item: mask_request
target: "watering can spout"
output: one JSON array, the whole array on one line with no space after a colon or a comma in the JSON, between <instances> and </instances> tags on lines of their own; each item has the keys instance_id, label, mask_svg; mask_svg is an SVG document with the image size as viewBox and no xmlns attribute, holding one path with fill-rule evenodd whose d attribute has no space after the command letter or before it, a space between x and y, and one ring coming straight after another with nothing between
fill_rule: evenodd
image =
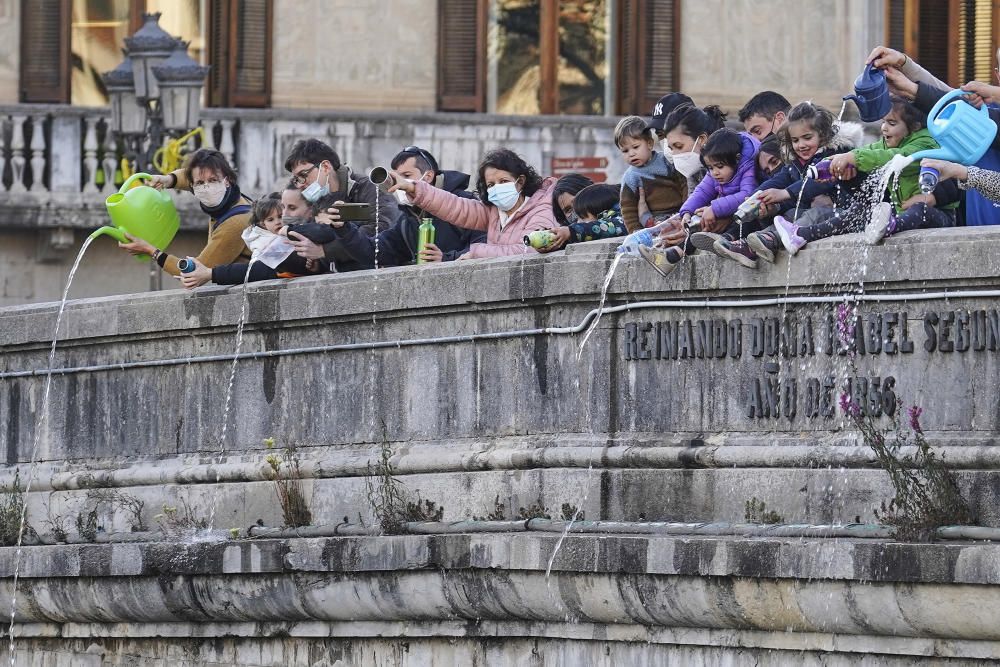
<instances>
[{"instance_id":1,"label":"watering can spout","mask_svg":"<svg viewBox=\"0 0 1000 667\"><path fill-rule=\"evenodd\" d=\"M125 243L129 242L129 240L125 235L123 231L113 226L103 226L89 235L89 238L94 239L102 235L108 235L120 242Z\"/></svg>"},{"instance_id":2,"label":"watering can spout","mask_svg":"<svg viewBox=\"0 0 1000 667\"><path fill-rule=\"evenodd\" d=\"M960 162L961 160L952 152L944 148L938 148L919 151L910 156L914 162L918 162L922 159L926 158L942 160L952 162Z\"/></svg>"}]
</instances>

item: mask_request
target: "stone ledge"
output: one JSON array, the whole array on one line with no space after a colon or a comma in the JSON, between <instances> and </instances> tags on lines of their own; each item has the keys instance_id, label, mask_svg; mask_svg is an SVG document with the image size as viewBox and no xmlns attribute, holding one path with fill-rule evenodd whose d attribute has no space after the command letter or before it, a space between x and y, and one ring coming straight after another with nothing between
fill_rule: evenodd
<instances>
[{"instance_id":1,"label":"stone ledge","mask_svg":"<svg viewBox=\"0 0 1000 667\"><path fill-rule=\"evenodd\" d=\"M350 574L442 570L452 573L464 570L506 570L545 573L553 551L560 545L552 564L552 572L567 573L753 578L781 580L838 581L861 583L898 583L1000 585L1000 544L986 543L915 544L878 540L803 538L699 537L572 533L564 537L553 533L461 533L457 534L240 540L205 542L169 542L114 544L84 544L24 547L20 575L23 580L96 577L109 578L286 574L308 572ZM0 578L13 576L16 551L11 547L0 549Z\"/></svg>"},{"instance_id":2,"label":"stone ledge","mask_svg":"<svg viewBox=\"0 0 1000 667\"><path fill-rule=\"evenodd\" d=\"M105 639L128 638L137 641L143 639L243 638L258 639L274 638L315 639L398 638L417 643L425 639L444 638L451 641L476 638L505 638L509 641L521 638L687 646L712 646L738 648L760 648L784 651L818 651L868 654L873 653L941 658L958 657L1000 660L1000 642L864 635L836 635L806 632L788 632L774 633L751 630L713 629L682 627L654 627L638 624L614 624L496 621L482 619L477 621L334 622L190 623L139 623L117 624L89 623L22 623L15 626L16 635L22 643L32 639L82 639L100 642Z\"/></svg>"}]
</instances>

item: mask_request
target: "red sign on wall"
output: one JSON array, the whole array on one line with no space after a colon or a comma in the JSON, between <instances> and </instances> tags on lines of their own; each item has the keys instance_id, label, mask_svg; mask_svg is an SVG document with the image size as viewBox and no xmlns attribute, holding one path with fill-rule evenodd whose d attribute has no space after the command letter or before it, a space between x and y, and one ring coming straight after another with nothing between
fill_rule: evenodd
<instances>
[{"instance_id":1,"label":"red sign on wall","mask_svg":"<svg viewBox=\"0 0 1000 667\"><path fill-rule=\"evenodd\" d=\"M550 161L550 170L552 175L559 177L569 173L578 173L597 183L601 183L607 181L607 174L604 170L608 165L608 159L604 157L553 157Z\"/></svg>"}]
</instances>

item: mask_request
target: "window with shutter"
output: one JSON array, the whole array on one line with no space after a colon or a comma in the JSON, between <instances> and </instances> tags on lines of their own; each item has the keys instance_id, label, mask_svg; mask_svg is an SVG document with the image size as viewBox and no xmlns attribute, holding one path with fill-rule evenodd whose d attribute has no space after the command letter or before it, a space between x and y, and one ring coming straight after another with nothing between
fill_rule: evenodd
<instances>
[{"instance_id":1,"label":"window with shutter","mask_svg":"<svg viewBox=\"0 0 1000 667\"><path fill-rule=\"evenodd\" d=\"M989 82L993 79L992 69L996 66L994 50L1000 35L1000 26L996 19L1000 6L998 0L888 0L886 8L886 39L889 46L907 54L940 79L956 86L971 80Z\"/></svg>"},{"instance_id":2,"label":"window with shutter","mask_svg":"<svg viewBox=\"0 0 1000 667\"><path fill-rule=\"evenodd\" d=\"M70 0L22 0L21 9L20 101L35 103L70 103L70 35L71 7Z\"/></svg>"},{"instance_id":3,"label":"window with shutter","mask_svg":"<svg viewBox=\"0 0 1000 667\"><path fill-rule=\"evenodd\" d=\"M679 0L621 0L620 7L619 93L618 114L648 115L657 100L669 92L679 90Z\"/></svg>"},{"instance_id":4,"label":"window with shutter","mask_svg":"<svg viewBox=\"0 0 1000 667\"><path fill-rule=\"evenodd\" d=\"M210 66L208 100L209 106L266 107L270 104L272 48L272 3L268 0L220 0L210 3L208 52Z\"/></svg>"},{"instance_id":5,"label":"window with shutter","mask_svg":"<svg viewBox=\"0 0 1000 667\"><path fill-rule=\"evenodd\" d=\"M487 4L486 0L438 0L438 74L437 78L438 108L442 111L458 111L479 112L485 110L485 71Z\"/></svg>"}]
</instances>

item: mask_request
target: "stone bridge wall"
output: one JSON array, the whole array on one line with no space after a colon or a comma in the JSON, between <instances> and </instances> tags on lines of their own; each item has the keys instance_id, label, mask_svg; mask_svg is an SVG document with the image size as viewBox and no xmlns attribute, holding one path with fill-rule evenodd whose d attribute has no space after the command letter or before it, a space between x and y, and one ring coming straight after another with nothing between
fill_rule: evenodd
<instances>
[{"instance_id":1,"label":"stone bridge wall","mask_svg":"<svg viewBox=\"0 0 1000 667\"><path fill-rule=\"evenodd\" d=\"M164 506L182 507L221 530L283 524L267 469L265 437L295 448L315 527L373 521L363 476L384 439L409 497L436 502L446 523L502 511L515 520L518 508L581 509L588 520L742 522L747 501L757 497L789 523L867 523L892 489L838 406L844 385L884 427L893 398L923 407L922 428L955 468L981 525L997 526L998 337L996 233L979 230L951 230L898 238L866 251L851 236L816 244L791 261L752 272L709 256L694 256L665 281L636 259L622 261L610 285L607 312L581 353L582 329L613 256L610 244L585 244L558 254L261 283L248 287L247 317L225 442L219 440L243 291L240 287L74 301L68 304L57 351L47 432L37 433L54 304L0 310L0 422L7 483L38 461L28 502L30 522L44 535L54 516L73 520L101 490L128 494L145 502L143 521L154 529ZM417 652L442 650L433 639L414 641L414 656L402 658L397 643L371 638L455 634L451 624L490 618L504 623L510 641L497 648L467 627L456 651L483 661L498 650L511 665L525 655L524 637L548 658L594 660L612 640L602 661L687 653L708 665L744 651L782 665L782 650L834 651L837 633L853 634L885 654L946 653L966 659L1000 656L993 635L973 625L916 622L906 632L877 623L884 597L855 613L853 626L796 621L794 639L768 614L751 623L741 602L711 623L691 608L678 616L630 610L627 617L579 611L603 600L587 577L565 584L542 577L558 536L510 535L494 576L478 571L475 586L506 587L522 606L515 609L507 596L492 600L503 613L418 602L422 591L441 588L421 574L372 608L396 610L332 616L296 602L304 577L288 559L262 569L248 546L194 574L185 563L209 558L207 552L170 543L157 547L178 555L147 567L135 547L32 546L26 590L51 590L56 603L26 603L19 617L39 652L84 651L73 637L102 635L149 658L166 659L173 643L138 640L172 623L185 636L204 637L210 623L301 623L267 630L299 640L246 639L263 665L268 650L290 664L335 664L334 637L351 637L394 664L420 664ZM803 613L812 620L837 617L835 606L857 598L850 588L887 573L886 596L919 589L924 612L953 598L951 584L981 589L989 606L998 555L989 544L976 552L852 550L858 566L817 574L786 554L797 539L774 539L754 552L718 551L722 538L702 540L703 555L671 556L674 569L650 568L648 537L605 543L608 553L573 565L581 572L606 572L615 587L644 589L626 573L648 575L652 599L675 599L688 577L718 577L781 597L780 586L806 587L800 611L818 604L816 576L855 582L823 590L833 606ZM362 586L364 551L386 568L412 544L397 538L358 537L360 549L314 586ZM140 601L176 585L190 590L197 612L144 615L127 607L112 613L101 599L123 585ZM857 292L858 354L840 354L828 331L838 312L831 296ZM223 613L206 606L201 587L222 599L247 585L257 591L253 611ZM109 502L100 509L100 541L129 528L129 513ZM844 542L815 539L811 556L844 568ZM560 602L539 617L524 592L549 585ZM225 662L242 639L211 654L195 639L191 663ZM429 560L414 555L413 570L471 568L470 561L438 563L434 546ZM651 627L658 638L642 650L636 624ZM555 626L564 607L574 620L595 626ZM524 568L542 578L520 581L513 573ZM839 654L840 664L860 663L864 656ZM409 626L371 626L374 616ZM888 639L897 633L915 638L910 644ZM328 537L327 552L347 538Z\"/></svg>"}]
</instances>

